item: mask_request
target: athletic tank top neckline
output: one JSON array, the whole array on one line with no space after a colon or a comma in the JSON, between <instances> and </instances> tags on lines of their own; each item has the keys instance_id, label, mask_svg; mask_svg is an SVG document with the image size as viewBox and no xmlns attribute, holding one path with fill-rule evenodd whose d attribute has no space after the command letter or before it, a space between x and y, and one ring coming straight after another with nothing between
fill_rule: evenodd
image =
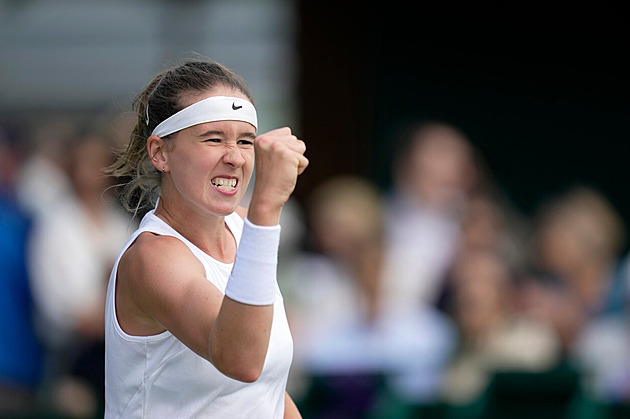
<instances>
[{"instance_id":1,"label":"athletic tank top neckline","mask_svg":"<svg viewBox=\"0 0 630 419\"><path fill-rule=\"evenodd\" d=\"M187 244L197 249L212 260L213 262L225 267L231 267L235 261L227 262L222 262L200 248L185 237L167 222L155 214L155 209L152 209L147 215L141 224L141 227L150 220L158 223L164 226L174 236L178 238ZM235 241L237 247L241 237L235 233L238 230L232 217L236 216L240 218L240 216L236 212L224 217L225 224Z\"/></svg>"}]
</instances>

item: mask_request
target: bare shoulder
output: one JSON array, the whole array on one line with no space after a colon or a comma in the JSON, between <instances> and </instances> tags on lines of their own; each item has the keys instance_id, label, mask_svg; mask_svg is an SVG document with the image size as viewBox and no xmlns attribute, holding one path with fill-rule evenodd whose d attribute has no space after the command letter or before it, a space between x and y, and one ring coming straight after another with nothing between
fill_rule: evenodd
<instances>
[{"instance_id":1,"label":"bare shoulder","mask_svg":"<svg viewBox=\"0 0 630 419\"><path fill-rule=\"evenodd\" d=\"M175 237L143 232L129 248L122 257L119 268L119 277L122 277L127 284L127 288L133 290L133 294L147 296L168 288L170 284L177 284L177 278L205 275L204 267L183 242Z\"/></svg>"},{"instance_id":2,"label":"bare shoulder","mask_svg":"<svg viewBox=\"0 0 630 419\"><path fill-rule=\"evenodd\" d=\"M186 245L176 237L164 235L160 235L149 232L144 232L138 236L136 240L125 253L121 262L150 269L158 268L162 269L166 266L170 266L186 262L192 263L196 261L201 264Z\"/></svg>"},{"instance_id":3,"label":"bare shoulder","mask_svg":"<svg viewBox=\"0 0 630 419\"><path fill-rule=\"evenodd\" d=\"M248 213L248 209L244 207L240 206L238 206L235 212L242 218L244 219L246 218Z\"/></svg>"},{"instance_id":4,"label":"bare shoulder","mask_svg":"<svg viewBox=\"0 0 630 419\"><path fill-rule=\"evenodd\" d=\"M168 329L185 343L199 349L198 353L203 354L203 339L191 338L194 334L187 330L185 324L190 323L188 318L182 314L194 307L204 307L218 312L221 293L206 278L205 268L183 241L175 237L143 232L125 253L119 266L116 296L116 305L119 322L125 331L133 335L155 335ZM193 303L197 296L201 303ZM214 306L207 301L215 301ZM207 318L214 319L213 315Z\"/></svg>"}]
</instances>

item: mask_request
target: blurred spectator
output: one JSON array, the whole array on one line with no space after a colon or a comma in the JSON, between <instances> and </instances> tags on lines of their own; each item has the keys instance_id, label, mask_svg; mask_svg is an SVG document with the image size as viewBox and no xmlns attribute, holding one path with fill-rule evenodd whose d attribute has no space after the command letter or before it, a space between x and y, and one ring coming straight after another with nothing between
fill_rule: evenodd
<instances>
[{"instance_id":1,"label":"blurred spectator","mask_svg":"<svg viewBox=\"0 0 630 419\"><path fill-rule=\"evenodd\" d=\"M429 122L411 126L403 133L394 162L394 183L391 193L387 198L387 270L391 278L386 297L386 304L416 306L421 303L433 304L441 286L440 282L454 255L459 240L461 219L467 203L468 195L478 184L479 174L475 159L475 152L468 138L458 128L439 122Z\"/></svg>"},{"instance_id":2,"label":"blurred spectator","mask_svg":"<svg viewBox=\"0 0 630 419\"><path fill-rule=\"evenodd\" d=\"M37 406L37 394L42 374L43 351L34 327L32 298L26 265L27 240L30 229L30 219L16 201L14 187L15 176L22 160L22 153L18 144L20 139L14 131L0 127L0 264L2 271L0 278L0 361L0 417L18 417L36 413Z\"/></svg>"},{"instance_id":3,"label":"blurred spectator","mask_svg":"<svg viewBox=\"0 0 630 419\"><path fill-rule=\"evenodd\" d=\"M76 139L77 131L76 123L72 118L63 116L56 116L51 118L44 118L37 125L30 139L28 153L26 160L22 166L16 180L16 187L17 197L21 205L35 217L47 212L51 206L70 193L72 187L67 174L69 161L67 152L69 144Z\"/></svg>"},{"instance_id":4,"label":"blurred spectator","mask_svg":"<svg viewBox=\"0 0 630 419\"><path fill-rule=\"evenodd\" d=\"M382 253L383 221L378 192L375 187L362 179L351 177L340 177L321 184L312 194L308 211L311 236L316 253L305 257L303 261L335 269L327 275L317 276L313 279L321 281L321 286L314 286L314 290L321 292L336 289L337 291L328 296L329 302L325 311L318 316L305 318L304 321L321 323L327 327L332 323L342 319L354 322L358 318L367 323L374 322L380 307L380 293L383 257ZM300 282L299 292L303 292L306 286L312 285ZM308 293L303 298L315 298L316 294Z\"/></svg>"},{"instance_id":5,"label":"blurred spectator","mask_svg":"<svg viewBox=\"0 0 630 419\"><path fill-rule=\"evenodd\" d=\"M577 186L549 201L541 207L533 240L532 271L521 281L519 305L525 311L555 326L562 340L565 350L569 351L587 323L598 316L622 309L624 303L615 302L620 295L615 286L615 272L618 267L620 253L624 240L624 225L616 211L601 193L591 188Z\"/></svg>"},{"instance_id":6,"label":"blurred spectator","mask_svg":"<svg viewBox=\"0 0 630 419\"><path fill-rule=\"evenodd\" d=\"M290 320L295 342L294 369L308 375L322 376L385 375L388 388L400 398L409 401L425 400L436 396L441 369L448 355L452 338L450 324L446 319L428 308L418 306L384 307L382 297L385 289L389 287L393 278L384 268L384 217L380 193L372 184L358 177L337 177L324 182L313 192L307 212L315 251L296 258L292 267L292 284L296 298L288 312L294 314ZM351 388L337 388L342 392L350 398Z\"/></svg>"},{"instance_id":7,"label":"blurred spectator","mask_svg":"<svg viewBox=\"0 0 630 419\"><path fill-rule=\"evenodd\" d=\"M590 208L593 217L600 213L599 219L609 221L600 225L600 232L608 237L600 243L607 242L607 257L603 260L608 260L610 265L608 270L602 269L603 274L600 304L594 305L600 309L593 312L569 349L569 359L581 368L586 395L601 403L611 404L616 403L630 405L630 259L629 255L617 263L616 257L623 242L623 226L611 206L605 212L603 204L600 209ZM602 204L606 202L601 195Z\"/></svg>"},{"instance_id":8,"label":"blurred spectator","mask_svg":"<svg viewBox=\"0 0 630 419\"><path fill-rule=\"evenodd\" d=\"M513 208L496 188L483 190L475 190L469 197L461 222L461 229L458 242L455 247L454 258L466 257L467 252L486 251L495 253L510 271L517 272L523 269L526 259L523 254L526 231L526 220ZM443 311L447 311L453 297L453 284L450 277L451 271L450 266L441 282L436 306Z\"/></svg>"},{"instance_id":9,"label":"blurred spectator","mask_svg":"<svg viewBox=\"0 0 630 419\"><path fill-rule=\"evenodd\" d=\"M484 249L496 252L505 263L514 271L522 268L526 260L523 254L525 250L524 244L527 228L526 221L498 191L476 191L470 195L461 223L461 233L456 253L474 249Z\"/></svg>"},{"instance_id":10,"label":"blurred spectator","mask_svg":"<svg viewBox=\"0 0 630 419\"><path fill-rule=\"evenodd\" d=\"M453 264L451 278L453 290L452 306L450 310L460 333L459 346L446 371L443 390L443 397L448 403L465 404L475 401L486 388L493 373L501 371L543 371L553 366L560 358L560 342L552 327L542 322L520 315L513 306L514 292L511 273L504 259L492 249L484 248L470 248L460 254Z\"/></svg>"},{"instance_id":11,"label":"blurred spectator","mask_svg":"<svg viewBox=\"0 0 630 419\"><path fill-rule=\"evenodd\" d=\"M104 312L106 284L115 258L131 232L135 229L135 224L119 207L112 196L110 179L103 174L102 169L111 163L112 158L110 137L100 132L86 132L67 148L68 174L72 187L72 193L68 193L63 200L49 204L45 212L37 218L32 237L29 265L33 281L33 288L40 324L40 330L50 355L48 377L53 400L65 415L82 417L95 411L103 397L104 385Z\"/></svg>"}]
</instances>

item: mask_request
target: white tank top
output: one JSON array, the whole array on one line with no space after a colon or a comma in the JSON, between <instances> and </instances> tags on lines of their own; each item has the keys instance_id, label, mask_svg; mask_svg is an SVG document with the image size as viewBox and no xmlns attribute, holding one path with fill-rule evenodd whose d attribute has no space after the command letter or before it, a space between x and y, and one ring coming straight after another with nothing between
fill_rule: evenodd
<instances>
[{"instance_id":1,"label":"white tank top","mask_svg":"<svg viewBox=\"0 0 630 419\"><path fill-rule=\"evenodd\" d=\"M262 373L255 383L244 383L225 376L209 362L193 352L168 331L153 336L133 336L124 332L117 321L115 306L115 289L118 265L123 254L142 232L150 232L179 238L204 265L207 279L224 293L233 264L217 261L191 243L151 211L145 216L120 253L110 276L106 305L105 406L105 418L282 418L284 414L284 397L289 370L293 355L293 344L281 295L279 288L274 310L269 347ZM243 220L238 214L234 213L225 218L226 223L238 243L242 234Z\"/></svg>"}]
</instances>

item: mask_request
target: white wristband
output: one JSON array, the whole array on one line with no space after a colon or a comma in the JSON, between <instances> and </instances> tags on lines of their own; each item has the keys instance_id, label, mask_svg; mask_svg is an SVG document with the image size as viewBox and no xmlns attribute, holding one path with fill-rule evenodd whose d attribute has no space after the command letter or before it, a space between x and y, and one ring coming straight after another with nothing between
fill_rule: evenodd
<instances>
[{"instance_id":1,"label":"white wristband","mask_svg":"<svg viewBox=\"0 0 630 419\"><path fill-rule=\"evenodd\" d=\"M225 290L225 295L233 300L250 305L269 305L275 303L277 284L277 264L281 225L271 226L258 226L253 224L245 217L242 236L238 247L234 266Z\"/></svg>"}]
</instances>

